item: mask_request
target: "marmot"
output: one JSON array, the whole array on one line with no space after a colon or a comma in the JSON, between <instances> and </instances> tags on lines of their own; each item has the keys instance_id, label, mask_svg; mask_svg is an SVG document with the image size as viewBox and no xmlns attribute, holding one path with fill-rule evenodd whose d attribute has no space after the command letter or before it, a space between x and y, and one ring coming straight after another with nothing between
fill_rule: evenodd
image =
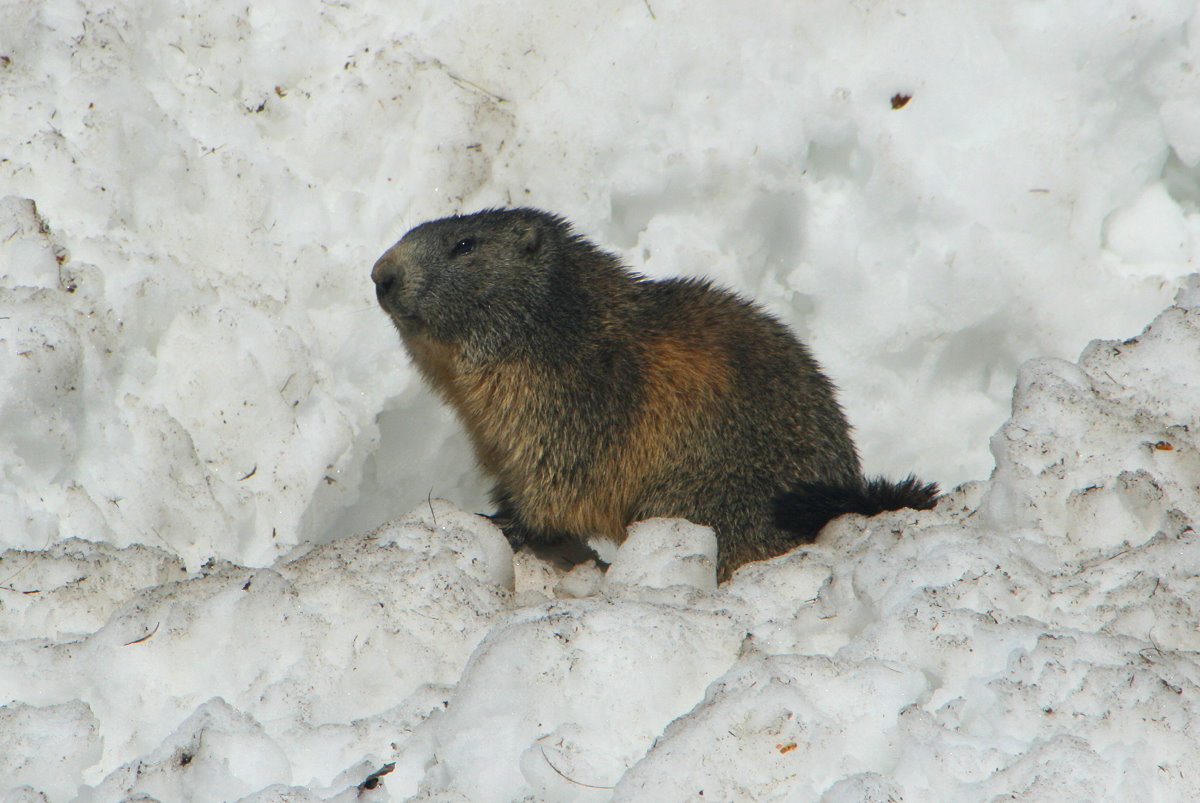
<instances>
[{"instance_id":1,"label":"marmot","mask_svg":"<svg viewBox=\"0 0 1200 803\"><path fill-rule=\"evenodd\" d=\"M566 219L533 208L493 209L426 222L412 229L377 261L372 272L378 298L422 375L455 410L466 428L481 468L494 479L495 518L514 547L547 548L600 535L621 542L629 523L654 516L679 517L714 527L718 540L718 575L723 581L742 563L774 556L813 538L828 520L843 513L931 507L938 490L911 477L898 483L865 479L835 390L807 349L785 326L749 301L700 279L650 280L627 270L618 259L574 232Z\"/></svg>"}]
</instances>

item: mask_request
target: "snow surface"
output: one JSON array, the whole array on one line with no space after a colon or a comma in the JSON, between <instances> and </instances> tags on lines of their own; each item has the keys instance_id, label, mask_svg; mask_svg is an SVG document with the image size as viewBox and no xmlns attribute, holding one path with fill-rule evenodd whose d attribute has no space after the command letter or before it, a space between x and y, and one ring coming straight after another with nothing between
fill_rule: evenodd
<instances>
[{"instance_id":1,"label":"snow surface","mask_svg":"<svg viewBox=\"0 0 1200 803\"><path fill-rule=\"evenodd\" d=\"M1200 630L1200 279L1200 137L1200 16L1191 2L843 3L600 2L586 8L526 3L44 2L0 6L0 517L0 801L441 799L446 800L1059 800L1200 798ZM372 295L370 263L411 224L447 213L518 202L556 210L649 275L706 274L759 300L800 332L839 385L869 470L963 484L932 511L839 520L816 544L714 583L712 533L682 522L636 526L606 575L584 566L567 575L512 555L495 527L468 512L486 504L459 427L422 386Z\"/></svg>"}]
</instances>

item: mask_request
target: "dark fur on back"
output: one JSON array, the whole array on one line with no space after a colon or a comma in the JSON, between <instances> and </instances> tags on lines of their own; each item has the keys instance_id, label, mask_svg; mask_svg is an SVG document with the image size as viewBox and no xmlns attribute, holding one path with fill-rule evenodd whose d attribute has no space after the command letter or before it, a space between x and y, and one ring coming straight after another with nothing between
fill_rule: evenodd
<instances>
[{"instance_id":1,"label":"dark fur on back","mask_svg":"<svg viewBox=\"0 0 1200 803\"><path fill-rule=\"evenodd\" d=\"M628 523L655 516L682 517L717 529L721 578L743 563L776 555L811 537L830 516L846 512L871 513L913 504L927 507L935 490L912 479L896 484L862 478L856 451L833 387L806 348L779 322L740 296L695 279L649 280L625 269L616 258L576 234L564 219L535 209L511 209L445 218L417 226L378 260L372 274L380 304L389 313L418 369L463 420L481 468L495 480L496 518L514 545L559 545L596 535L622 540Z\"/></svg>"}]
</instances>

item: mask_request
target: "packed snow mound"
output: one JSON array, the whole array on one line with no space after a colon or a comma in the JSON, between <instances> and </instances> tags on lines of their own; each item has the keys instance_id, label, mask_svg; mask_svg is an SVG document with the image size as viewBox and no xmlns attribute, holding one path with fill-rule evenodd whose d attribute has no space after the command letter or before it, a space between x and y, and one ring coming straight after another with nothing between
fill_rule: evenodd
<instances>
[{"instance_id":1,"label":"packed snow mound","mask_svg":"<svg viewBox=\"0 0 1200 803\"><path fill-rule=\"evenodd\" d=\"M163 800L683 800L981 800L1192 799L1200 793L1200 760L1192 736L1200 717L1200 580L1193 568L1200 563L1200 276L1194 276L1172 305L1136 338L1091 343L1078 363L1042 359L1026 364L1014 394L1013 416L993 438L994 474L946 494L934 510L838 519L811 545L743 569L717 588L712 531L683 522L658 519L635 526L605 576L587 565L564 575L514 559L502 534L488 521L435 499L374 532L299 550L262 569L215 561L192 573L159 549L68 540L41 551L9 550L0 555L5 642L0 650L0 791L7 799L117 801L141 794Z\"/></svg>"}]
</instances>

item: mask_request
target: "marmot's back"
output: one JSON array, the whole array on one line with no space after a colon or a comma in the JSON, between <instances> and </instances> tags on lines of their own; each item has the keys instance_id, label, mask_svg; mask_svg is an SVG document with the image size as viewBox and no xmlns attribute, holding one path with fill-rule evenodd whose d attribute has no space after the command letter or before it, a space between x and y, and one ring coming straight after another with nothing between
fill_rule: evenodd
<instances>
[{"instance_id":1,"label":"marmot's back","mask_svg":"<svg viewBox=\"0 0 1200 803\"><path fill-rule=\"evenodd\" d=\"M495 478L496 516L515 546L536 546L596 535L622 540L628 523L653 516L676 516L715 526L722 579L747 560L773 556L814 537L825 520L841 513L930 506L937 489L915 483L863 482L849 429L830 384L804 346L782 324L738 296L694 280L649 281L624 270L615 258L572 233L566 221L535 209L497 210L429 222L412 230L377 262L372 273L380 303L392 318L420 371L463 419L482 468Z\"/></svg>"}]
</instances>

